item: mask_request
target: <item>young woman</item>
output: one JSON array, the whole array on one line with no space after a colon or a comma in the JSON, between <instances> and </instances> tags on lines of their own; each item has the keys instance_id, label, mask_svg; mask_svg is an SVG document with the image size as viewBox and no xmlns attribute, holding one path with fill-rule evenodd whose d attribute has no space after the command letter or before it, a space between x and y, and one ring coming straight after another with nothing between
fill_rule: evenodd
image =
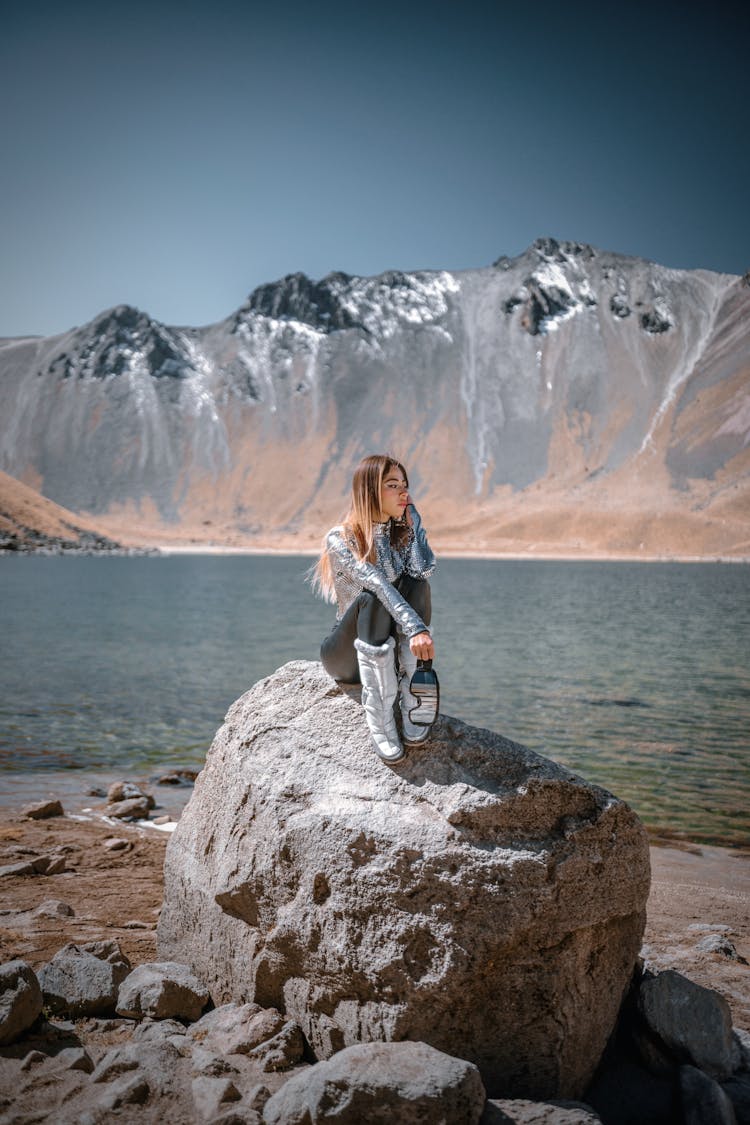
<instances>
[{"instance_id":1,"label":"young woman","mask_svg":"<svg viewBox=\"0 0 750 1125\"><path fill-rule=\"evenodd\" d=\"M329 531L312 581L328 601L337 602L337 624L321 646L321 660L326 671L339 682L362 683L362 703L376 752L386 761L397 762L404 754L393 714L393 703L399 694L404 742L411 745L426 740L437 713L437 680L431 672L422 670L421 661L432 661L435 652L431 632L431 599L428 579L436 563L411 496L406 471L401 463L388 455L370 455L361 461L354 473L350 508L342 524Z\"/></svg>"}]
</instances>

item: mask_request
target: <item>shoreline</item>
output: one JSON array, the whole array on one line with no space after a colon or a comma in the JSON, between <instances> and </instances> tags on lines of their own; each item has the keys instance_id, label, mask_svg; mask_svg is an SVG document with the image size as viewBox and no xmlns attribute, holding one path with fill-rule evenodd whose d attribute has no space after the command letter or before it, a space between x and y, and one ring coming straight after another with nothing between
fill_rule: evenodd
<instances>
[{"instance_id":1,"label":"shoreline","mask_svg":"<svg viewBox=\"0 0 750 1125\"><path fill-rule=\"evenodd\" d=\"M75 548L51 549L47 547L18 550L0 549L0 559L21 556L47 557L162 558L177 556L223 556L232 557L251 556L316 558L320 552L319 547L301 547L261 545L257 546L238 546L218 544L181 544L155 543L140 545L127 545L99 550ZM660 563L750 565L750 556L728 555L639 554L623 552L587 552L541 551L511 552L486 549L444 548L436 546L437 559L458 559L468 561L528 561Z\"/></svg>"}]
</instances>

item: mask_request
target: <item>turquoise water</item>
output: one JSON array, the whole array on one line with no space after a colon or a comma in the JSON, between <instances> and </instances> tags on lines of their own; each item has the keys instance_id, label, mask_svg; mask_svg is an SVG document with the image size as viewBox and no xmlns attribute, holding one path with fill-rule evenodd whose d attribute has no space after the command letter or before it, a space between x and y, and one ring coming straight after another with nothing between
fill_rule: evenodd
<instances>
[{"instance_id":1,"label":"turquoise water","mask_svg":"<svg viewBox=\"0 0 750 1125\"><path fill-rule=\"evenodd\" d=\"M750 843L750 569L745 565L462 560L442 560L433 578L434 628L444 711L533 747L629 800L646 822L698 839ZM0 779L7 797L31 773L65 771L141 773L177 766L199 767L230 703L253 683L291 658L317 659L319 641L332 625L333 609L316 600L303 580L309 558L181 556L161 558L0 558Z\"/></svg>"}]
</instances>

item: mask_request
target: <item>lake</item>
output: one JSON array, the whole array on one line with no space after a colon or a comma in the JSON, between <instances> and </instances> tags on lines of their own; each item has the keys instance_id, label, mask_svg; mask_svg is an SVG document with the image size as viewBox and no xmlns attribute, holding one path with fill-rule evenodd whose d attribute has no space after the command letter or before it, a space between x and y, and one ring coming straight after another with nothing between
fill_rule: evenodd
<instances>
[{"instance_id":1,"label":"lake","mask_svg":"<svg viewBox=\"0 0 750 1125\"><path fill-rule=\"evenodd\" d=\"M433 576L434 633L444 712L492 729L558 761L628 800L646 823L708 842L750 844L750 570L747 565L444 559ZM7 557L0 559L0 777L6 802L32 781L89 774L145 776L176 766L199 767L230 703L253 683L290 659L317 659L319 642L333 622L334 609L315 599L303 579L311 559L299 557L181 555L162 557Z\"/></svg>"}]
</instances>

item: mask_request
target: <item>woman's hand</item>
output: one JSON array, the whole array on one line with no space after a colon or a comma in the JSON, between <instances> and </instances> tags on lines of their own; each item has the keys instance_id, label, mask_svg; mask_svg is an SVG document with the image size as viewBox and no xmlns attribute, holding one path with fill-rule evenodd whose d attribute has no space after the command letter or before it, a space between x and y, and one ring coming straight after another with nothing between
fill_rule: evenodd
<instances>
[{"instance_id":1,"label":"woman's hand","mask_svg":"<svg viewBox=\"0 0 750 1125\"><path fill-rule=\"evenodd\" d=\"M407 493L407 505L404 510L404 518L406 523L408 527L413 528L413 520L411 510L413 503L411 496Z\"/></svg>"},{"instance_id":2,"label":"woman's hand","mask_svg":"<svg viewBox=\"0 0 750 1125\"><path fill-rule=\"evenodd\" d=\"M410 649L413 655L422 660L430 660L434 659L434 646L430 633L425 631L411 637L409 640Z\"/></svg>"}]
</instances>

